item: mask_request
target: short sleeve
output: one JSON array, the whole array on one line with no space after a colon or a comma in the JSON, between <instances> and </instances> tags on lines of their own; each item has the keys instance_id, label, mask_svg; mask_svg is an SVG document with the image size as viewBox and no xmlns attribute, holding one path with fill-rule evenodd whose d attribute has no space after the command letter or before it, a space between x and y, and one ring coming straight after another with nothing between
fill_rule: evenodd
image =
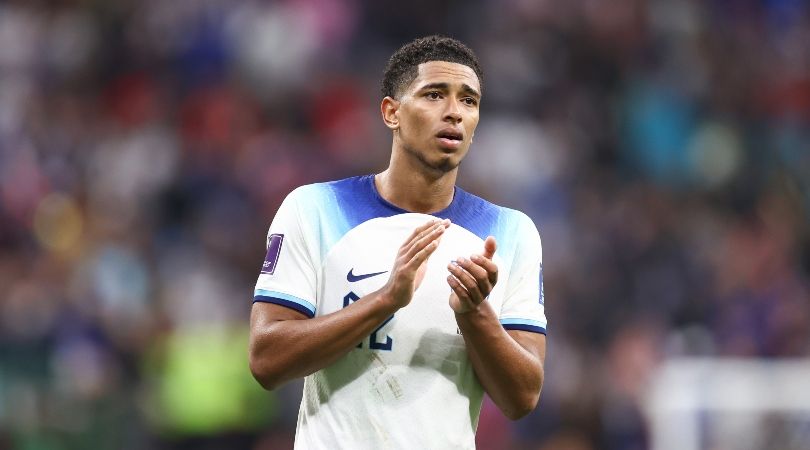
<instances>
[{"instance_id":1,"label":"short sleeve","mask_svg":"<svg viewBox=\"0 0 810 450\"><path fill-rule=\"evenodd\" d=\"M254 302L266 302L285 306L300 312L311 318L316 314L316 296L317 280L313 252L307 247L307 237L299 213L297 190L289 194L282 203L273 220L268 232L266 244L266 255L254 290Z\"/></svg>"},{"instance_id":2,"label":"short sleeve","mask_svg":"<svg viewBox=\"0 0 810 450\"><path fill-rule=\"evenodd\" d=\"M542 248L540 236L536 227L529 217L522 214L522 218L516 230L519 236L510 273L507 282L504 300L499 319L503 327L508 330L522 330L546 334L547 321L544 310L544 303L542 265Z\"/></svg>"}]
</instances>

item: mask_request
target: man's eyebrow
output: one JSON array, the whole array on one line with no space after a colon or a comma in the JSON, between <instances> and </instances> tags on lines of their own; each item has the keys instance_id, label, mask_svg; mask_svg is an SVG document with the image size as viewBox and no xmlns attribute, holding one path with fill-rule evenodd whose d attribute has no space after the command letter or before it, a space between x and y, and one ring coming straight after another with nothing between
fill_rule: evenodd
<instances>
[{"instance_id":1,"label":"man's eyebrow","mask_svg":"<svg viewBox=\"0 0 810 450\"><path fill-rule=\"evenodd\" d=\"M431 89L435 89L445 91L449 90L449 84L445 82L434 82L422 86L419 90L420 91ZM480 98L481 96L477 90L470 86L466 84L462 84L462 91L470 95Z\"/></svg>"},{"instance_id":2,"label":"man's eyebrow","mask_svg":"<svg viewBox=\"0 0 810 450\"><path fill-rule=\"evenodd\" d=\"M481 96L479 92L477 90L466 84L462 84L462 90L467 93L476 97L480 98Z\"/></svg>"},{"instance_id":3,"label":"man's eyebrow","mask_svg":"<svg viewBox=\"0 0 810 450\"><path fill-rule=\"evenodd\" d=\"M444 82L433 82L435 83L430 83L422 86L419 90L421 91L423 90L434 89L443 90L445 91L449 89L449 84Z\"/></svg>"}]
</instances>

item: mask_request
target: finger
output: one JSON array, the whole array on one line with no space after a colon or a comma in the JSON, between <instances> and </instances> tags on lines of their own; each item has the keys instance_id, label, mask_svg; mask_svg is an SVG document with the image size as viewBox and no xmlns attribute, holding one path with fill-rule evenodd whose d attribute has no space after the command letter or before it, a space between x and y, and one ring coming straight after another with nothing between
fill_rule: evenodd
<instances>
[{"instance_id":1,"label":"finger","mask_svg":"<svg viewBox=\"0 0 810 450\"><path fill-rule=\"evenodd\" d=\"M458 265L462 267L466 271L473 276L483 297L486 297L491 291L493 287L493 284L490 279L490 273L478 263L467 258L459 257L456 261ZM481 260L491 263L491 261L475 254Z\"/></svg>"},{"instance_id":2,"label":"finger","mask_svg":"<svg viewBox=\"0 0 810 450\"><path fill-rule=\"evenodd\" d=\"M482 255L486 258L491 260L493 257L497 247L495 238L492 236L488 236L484 244L484 251Z\"/></svg>"},{"instance_id":3,"label":"finger","mask_svg":"<svg viewBox=\"0 0 810 450\"><path fill-rule=\"evenodd\" d=\"M414 242L404 254L405 261L411 260L419 252L432 242L439 238L444 232L446 228L439 223L426 234Z\"/></svg>"},{"instance_id":4,"label":"finger","mask_svg":"<svg viewBox=\"0 0 810 450\"><path fill-rule=\"evenodd\" d=\"M411 239L411 241L405 243L401 248L401 254L409 254L419 243L423 238L429 235L439 228L447 228L444 225L444 221L433 221L431 226L422 231ZM409 256L409 259L412 255L412 252Z\"/></svg>"},{"instance_id":5,"label":"finger","mask_svg":"<svg viewBox=\"0 0 810 450\"><path fill-rule=\"evenodd\" d=\"M470 259L462 257L458 257L455 261L461 267L472 275L475 279L488 280L488 275L487 270L478 263ZM484 259L486 261L490 261L485 259ZM480 257L480 255L476 255Z\"/></svg>"},{"instance_id":6,"label":"finger","mask_svg":"<svg viewBox=\"0 0 810 450\"><path fill-rule=\"evenodd\" d=\"M474 263L482 267L487 273L487 277L489 281L493 287L497 283L498 275L498 268L496 264L490 259L486 258L481 255L472 255L470 258Z\"/></svg>"},{"instance_id":7,"label":"finger","mask_svg":"<svg viewBox=\"0 0 810 450\"><path fill-rule=\"evenodd\" d=\"M414 229L413 231L403 243L402 248L407 247L420 237L424 235L425 233L429 233L431 229L439 223L439 221L435 219L432 219Z\"/></svg>"},{"instance_id":8,"label":"finger","mask_svg":"<svg viewBox=\"0 0 810 450\"><path fill-rule=\"evenodd\" d=\"M466 304L467 309L475 308L476 304L470 297L469 293L459 281L452 275L447 276L447 281L453 292L458 298L460 302Z\"/></svg>"},{"instance_id":9,"label":"finger","mask_svg":"<svg viewBox=\"0 0 810 450\"><path fill-rule=\"evenodd\" d=\"M476 304L480 303L484 298L479 288L478 282L472 275L457 264L452 263L448 265L448 269L455 278L466 290L470 299Z\"/></svg>"},{"instance_id":10,"label":"finger","mask_svg":"<svg viewBox=\"0 0 810 450\"><path fill-rule=\"evenodd\" d=\"M405 267L409 269L414 270L418 269L421 265L438 247L440 240L441 239L437 239L430 242L423 248L419 251L407 262Z\"/></svg>"},{"instance_id":11,"label":"finger","mask_svg":"<svg viewBox=\"0 0 810 450\"><path fill-rule=\"evenodd\" d=\"M440 226L436 226L427 230L420 235L406 246L400 250L400 255L406 262L412 259L413 255L419 251L436 236L442 234L439 232Z\"/></svg>"}]
</instances>

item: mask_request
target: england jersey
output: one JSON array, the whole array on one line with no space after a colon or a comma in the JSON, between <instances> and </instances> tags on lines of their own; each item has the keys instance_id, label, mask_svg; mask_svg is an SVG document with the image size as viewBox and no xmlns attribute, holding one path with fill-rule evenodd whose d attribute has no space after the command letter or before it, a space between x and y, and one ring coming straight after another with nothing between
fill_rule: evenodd
<instances>
[{"instance_id":1,"label":"england jersey","mask_svg":"<svg viewBox=\"0 0 810 450\"><path fill-rule=\"evenodd\" d=\"M434 218L450 219L452 223L427 262L426 275L408 305L398 311L334 364L306 377L295 439L295 449L399 449L406 448L439 449L472 448L484 391L476 377L449 303L448 263L459 257L483 253L486 236L495 236L498 247L493 259L498 267L498 281L488 298L504 329L546 333L543 299L541 241L535 225L525 214L487 202L456 187L451 205L432 215L408 212L384 200L376 190L373 174L296 188L283 202L270 227L267 240L267 256L255 287L254 301L273 303L294 309L311 318L334 313L385 285L399 248L415 228Z\"/></svg>"}]
</instances>

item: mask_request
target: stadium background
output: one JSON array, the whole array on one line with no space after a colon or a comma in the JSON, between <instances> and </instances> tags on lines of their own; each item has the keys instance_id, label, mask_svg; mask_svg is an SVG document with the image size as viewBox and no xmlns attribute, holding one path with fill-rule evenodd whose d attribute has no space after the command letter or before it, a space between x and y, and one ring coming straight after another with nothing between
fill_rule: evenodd
<instances>
[{"instance_id":1,"label":"stadium background","mask_svg":"<svg viewBox=\"0 0 810 450\"><path fill-rule=\"evenodd\" d=\"M482 119L460 185L493 201L527 211L543 234L549 342L545 388L539 409L523 420L508 423L489 402L483 408L478 439L482 449L646 449L649 431L639 405L651 373L662 361L677 356L807 357L810 347L810 208L810 6L801 0L427 1L390 2L323 0L257 1L201 0L197 1L13 0L0 3L0 449L288 448L294 432L300 387L296 382L274 393L263 392L248 374L245 349L252 290L263 256L266 229L284 195L301 184L382 170L389 155L390 135L379 120L379 80L388 55L401 44L420 35L443 33L462 39L479 53L485 73Z\"/></svg>"}]
</instances>

